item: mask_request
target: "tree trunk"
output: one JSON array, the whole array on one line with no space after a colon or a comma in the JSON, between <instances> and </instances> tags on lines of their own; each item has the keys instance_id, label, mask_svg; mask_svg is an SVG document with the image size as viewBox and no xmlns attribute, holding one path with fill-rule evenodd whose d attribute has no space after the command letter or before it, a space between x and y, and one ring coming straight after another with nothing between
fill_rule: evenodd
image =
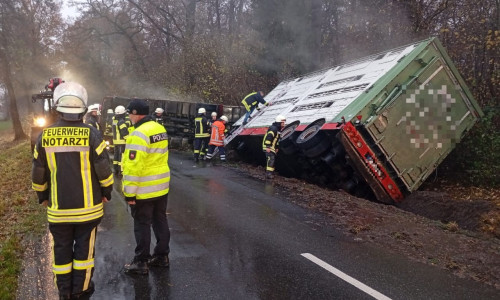
<instances>
[{"instance_id":1,"label":"tree trunk","mask_svg":"<svg viewBox=\"0 0 500 300\"><path fill-rule=\"evenodd\" d=\"M3 71L4 69L3 79L5 83L9 97L9 108L10 116L12 121L15 137L14 135L14 140L18 140L27 139L28 137L24 132L22 128L22 124L20 120L18 111L17 106L17 100L15 94L14 88L10 74L10 68L9 61L6 56L5 52L0 48L0 59L3 63Z\"/></svg>"}]
</instances>

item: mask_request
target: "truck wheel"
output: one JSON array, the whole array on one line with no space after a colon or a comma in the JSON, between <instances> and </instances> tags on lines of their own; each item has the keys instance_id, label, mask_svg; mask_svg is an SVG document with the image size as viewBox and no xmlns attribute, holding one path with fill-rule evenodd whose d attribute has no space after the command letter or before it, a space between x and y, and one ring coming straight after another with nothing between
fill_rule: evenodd
<instances>
[{"instance_id":1,"label":"truck wheel","mask_svg":"<svg viewBox=\"0 0 500 300\"><path fill-rule=\"evenodd\" d=\"M303 150L305 156L312 158L319 156L329 149L331 145L329 140L327 138L323 138L320 143L308 149Z\"/></svg>"},{"instance_id":2,"label":"truck wheel","mask_svg":"<svg viewBox=\"0 0 500 300\"><path fill-rule=\"evenodd\" d=\"M323 139L327 139L325 134L321 129L322 125L325 123L325 119L318 119L307 126L303 132L299 135L296 141L297 146L301 149L308 149L320 143Z\"/></svg>"},{"instance_id":3,"label":"truck wheel","mask_svg":"<svg viewBox=\"0 0 500 300\"><path fill-rule=\"evenodd\" d=\"M279 150L288 155L291 154L295 153L297 150L296 146L294 142L299 134L299 133L294 130L298 127L299 123L301 122L297 120L286 126L282 131L279 143Z\"/></svg>"}]
</instances>

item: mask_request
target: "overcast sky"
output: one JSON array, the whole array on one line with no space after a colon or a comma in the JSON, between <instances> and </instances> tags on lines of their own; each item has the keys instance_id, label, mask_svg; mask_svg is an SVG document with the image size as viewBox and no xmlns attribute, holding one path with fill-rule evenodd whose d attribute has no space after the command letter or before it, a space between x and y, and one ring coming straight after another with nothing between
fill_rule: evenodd
<instances>
[{"instance_id":1,"label":"overcast sky","mask_svg":"<svg viewBox=\"0 0 500 300\"><path fill-rule=\"evenodd\" d=\"M70 19L74 19L78 14L78 11L76 7L68 3L72 0L62 0L62 10L61 10L63 18L66 20L64 21L70 21Z\"/></svg>"}]
</instances>

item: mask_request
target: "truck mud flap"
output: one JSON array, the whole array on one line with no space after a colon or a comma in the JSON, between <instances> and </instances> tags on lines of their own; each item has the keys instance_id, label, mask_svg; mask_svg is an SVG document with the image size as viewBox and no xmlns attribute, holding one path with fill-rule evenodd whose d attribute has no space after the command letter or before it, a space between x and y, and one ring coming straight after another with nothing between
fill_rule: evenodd
<instances>
[{"instance_id":1,"label":"truck mud flap","mask_svg":"<svg viewBox=\"0 0 500 300\"><path fill-rule=\"evenodd\" d=\"M370 187L375 195L378 201L388 204L394 204L395 202L399 202L403 199L403 195L398 191L393 193L392 197L387 190L388 188L383 185L378 178L374 175L373 170L369 168L366 162L364 157L362 157L356 148L351 142L344 128L339 134L339 138L349 158L348 162L355 170L366 182ZM345 125L351 129L348 130L357 130L350 124ZM392 188L397 189L396 185L392 181ZM362 143L365 148L366 146L364 141L360 143ZM387 175L384 170L384 175L387 176Z\"/></svg>"}]
</instances>

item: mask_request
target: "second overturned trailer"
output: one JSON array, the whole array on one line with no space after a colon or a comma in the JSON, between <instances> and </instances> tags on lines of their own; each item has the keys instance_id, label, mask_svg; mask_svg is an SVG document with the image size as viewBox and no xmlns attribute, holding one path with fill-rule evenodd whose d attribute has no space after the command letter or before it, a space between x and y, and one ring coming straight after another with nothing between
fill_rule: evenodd
<instances>
[{"instance_id":1,"label":"second overturned trailer","mask_svg":"<svg viewBox=\"0 0 500 300\"><path fill-rule=\"evenodd\" d=\"M267 128L278 114L286 116L288 125L282 132L276 170L285 175L305 178L321 184L343 189L353 194L364 197L375 196L380 202L391 203L398 202L417 189L444 159L483 113L439 41L435 37L420 42L398 48L282 82L264 98L271 104L254 115L252 120L245 126L241 126L242 118L235 123L239 128L226 139L226 144L236 149L241 156L251 157L262 152L261 142Z\"/></svg>"}]
</instances>

